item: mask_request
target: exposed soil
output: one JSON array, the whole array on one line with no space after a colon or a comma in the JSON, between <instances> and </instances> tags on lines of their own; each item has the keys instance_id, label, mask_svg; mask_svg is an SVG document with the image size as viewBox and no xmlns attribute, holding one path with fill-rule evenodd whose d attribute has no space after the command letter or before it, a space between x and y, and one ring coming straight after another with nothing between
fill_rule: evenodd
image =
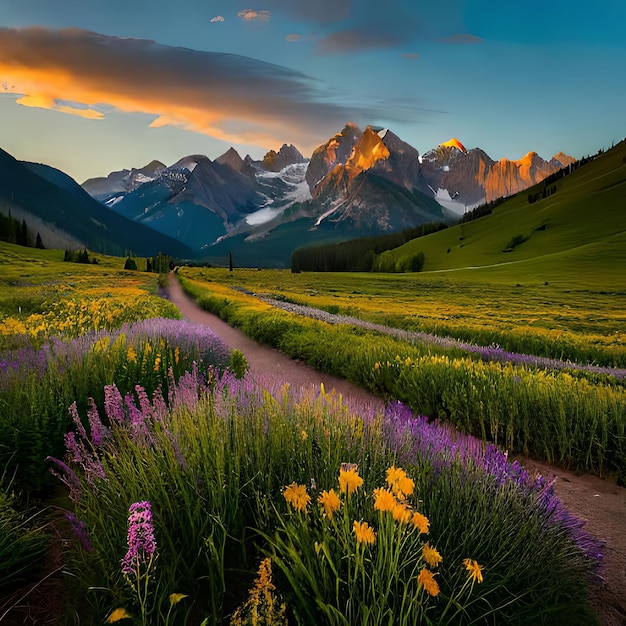
<instances>
[{"instance_id":1,"label":"exposed soil","mask_svg":"<svg viewBox=\"0 0 626 626\"><path fill-rule=\"evenodd\" d=\"M569 511L587 521L586 528L595 536L605 541L603 581L596 589L594 604L605 626L626 626L626 489L612 482L590 475L580 475L528 459L519 459L529 469L556 476L556 493ZM185 295L177 280L170 280L167 297L175 304L189 321L209 326L229 347L243 352L250 366L250 371L253 376L261 378L269 373L295 386L306 386L323 383L327 390L335 389L345 398L354 403L362 403L383 408L383 400L346 381L320 372L274 349L257 343L231 327L216 316L203 310Z\"/></svg>"}]
</instances>

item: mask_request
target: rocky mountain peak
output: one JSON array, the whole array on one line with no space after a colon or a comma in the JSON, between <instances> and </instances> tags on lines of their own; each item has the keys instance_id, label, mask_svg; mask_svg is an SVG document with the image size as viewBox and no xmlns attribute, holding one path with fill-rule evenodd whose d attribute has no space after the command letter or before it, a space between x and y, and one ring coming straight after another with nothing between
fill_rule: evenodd
<instances>
[{"instance_id":1,"label":"rocky mountain peak","mask_svg":"<svg viewBox=\"0 0 626 626\"><path fill-rule=\"evenodd\" d=\"M296 147L292 145L283 144L279 151L277 152L273 150L268 151L262 160L261 167L267 171L277 172L290 165L298 163L306 162L305 157L300 153Z\"/></svg>"},{"instance_id":2,"label":"rocky mountain peak","mask_svg":"<svg viewBox=\"0 0 626 626\"><path fill-rule=\"evenodd\" d=\"M380 160L386 160L391 154L389 150L379 135L372 127L368 126L363 133L353 149L345 164L351 176L355 176L363 171L371 168Z\"/></svg>"},{"instance_id":3,"label":"rocky mountain peak","mask_svg":"<svg viewBox=\"0 0 626 626\"><path fill-rule=\"evenodd\" d=\"M318 182L319 182L331 171L336 164L344 164L350 156L354 147L358 141L362 133L358 126L352 123L348 123L341 132L337 133L326 142L314 150L306 174L306 181L311 191L312 192Z\"/></svg>"}]
</instances>

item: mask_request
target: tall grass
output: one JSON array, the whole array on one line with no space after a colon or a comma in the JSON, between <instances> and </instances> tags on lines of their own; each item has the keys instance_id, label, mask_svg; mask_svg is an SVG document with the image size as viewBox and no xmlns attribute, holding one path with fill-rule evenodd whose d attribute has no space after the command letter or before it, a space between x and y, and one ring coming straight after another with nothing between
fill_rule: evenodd
<instances>
[{"instance_id":1,"label":"tall grass","mask_svg":"<svg viewBox=\"0 0 626 626\"><path fill-rule=\"evenodd\" d=\"M355 327L330 325L275 309L244 294L231 292L226 299L218 287L205 285L182 278L181 284L199 303L255 339L273 346L322 370L345 378L386 397L403 401L420 413L448 420L462 430L506 446L512 452L518 452L576 469L604 474L611 473L623 474L626 463L626 389L609 377L589 380L564 372L547 372L523 365L483 362L460 356L453 358L439 354L435 348L412 345Z\"/></svg>"},{"instance_id":2,"label":"tall grass","mask_svg":"<svg viewBox=\"0 0 626 626\"><path fill-rule=\"evenodd\" d=\"M4 603L12 601L10 594L30 580L42 566L47 549L48 541L37 521L36 516L19 510L11 484L0 484L0 622L4 613L8 608ZM2 478L6 478L6 473Z\"/></svg>"},{"instance_id":3,"label":"tall grass","mask_svg":"<svg viewBox=\"0 0 626 626\"><path fill-rule=\"evenodd\" d=\"M38 493L48 484L44 460L46 456L62 454L63 436L72 423L67 408L77 398L80 410L86 410L88 396L100 403L104 400L104 387L115 382L123 393L131 391L140 383L151 392L160 386L167 393L168 386L195 363L202 371L210 366L227 367L228 350L208 328L176 320L152 319L124 326L116 331L91 332L69 341L55 336L38 349L28 347L5 353L0 362L0 455L8 470L15 473L16 488Z\"/></svg>"},{"instance_id":4,"label":"tall grass","mask_svg":"<svg viewBox=\"0 0 626 626\"><path fill-rule=\"evenodd\" d=\"M171 623L221 624L235 614L236 605L249 606L244 596L259 560L269 553L276 567L276 585L290 615L300 623L346 624L340 616L348 606L355 623L413 623L421 615L426 623L564 623L581 624L594 623L588 607L589 577L598 565L599 548L562 509L546 482L532 479L507 462L505 456L470 439L456 447L449 429L414 418L406 408L394 406L385 413L357 412L323 389L294 391L276 382L264 389L228 374L222 377L187 374L169 390L169 410L158 390L150 400L142 388L124 398L115 387L107 387L106 420L91 409L88 429L76 417L78 429L66 438L71 466L53 460L53 469L67 483L81 525L70 568L84 587L81 596L92 600L90 620L103 620L116 608L137 616L144 606L148 624L171 618ZM150 562L150 579L145 603L140 607L119 563L127 550L126 532L128 508L136 502L150 502L156 548ZM371 490L384 484L388 468L400 459L414 487L393 492L403 511L418 511L425 517L410 528L372 508ZM344 503L334 517L316 503L334 487ZM441 591L438 595L422 569L435 558L423 548L426 541L444 557L441 564L428 565ZM353 479L338 472L343 462L356 464L363 487L346 488ZM168 598L171 593L187 595L171 614ZM394 562L407 564L407 577L394 573ZM483 567L484 583L469 575L479 564ZM462 564L471 558L474 569ZM343 471L357 475L351 465Z\"/></svg>"},{"instance_id":5,"label":"tall grass","mask_svg":"<svg viewBox=\"0 0 626 626\"><path fill-rule=\"evenodd\" d=\"M499 345L503 350L587 364L626 367L624 295L617 268L625 266L621 259L613 259L603 271L598 268L577 268L576 264L567 263L557 277L526 276L524 266L506 266L489 270L401 275L379 275L368 273L307 273L293 274L286 271L256 271L240 269L233 273L219 269L181 268L179 276L208 284L216 291L227 287L348 316L408 331L434 334L484 346Z\"/></svg>"}]
</instances>

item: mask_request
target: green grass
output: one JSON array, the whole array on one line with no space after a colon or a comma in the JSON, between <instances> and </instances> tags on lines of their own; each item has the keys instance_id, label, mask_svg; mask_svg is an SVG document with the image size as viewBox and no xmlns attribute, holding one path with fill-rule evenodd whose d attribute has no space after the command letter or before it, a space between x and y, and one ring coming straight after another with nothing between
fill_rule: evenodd
<instances>
[{"instance_id":1,"label":"green grass","mask_svg":"<svg viewBox=\"0 0 626 626\"><path fill-rule=\"evenodd\" d=\"M614 236L626 233L626 213L623 209L626 202L626 141L557 182L557 193L533 204L528 204L527 195L540 188L540 185L521 193L495 209L491 215L408 243L388 253L399 261L420 251L424 252L426 259L424 270L455 269L542 258L559 253L570 252L571 256L562 260L568 263L576 262L576 251L590 244L610 244ZM567 272L567 265L561 267L560 260L547 258L548 265L543 273L543 280L557 280L563 271ZM596 270L612 272L610 265L613 253L605 256L600 245L598 258L592 265ZM528 239L509 252L503 252L510 241L518 235ZM511 266L510 280L524 279L525 271L524 266L520 266L519 271ZM625 258L623 254L617 256L623 264Z\"/></svg>"},{"instance_id":2,"label":"green grass","mask_svg":"<svg viewBox=\"0 0 626 626\"><path fill-rule=\"evenodd\" d=\"M395 327L450 336L482 345L497 344L510 351L575 361L626 367L626 289L619 277L620 266L626 276L626 248L617 239L606 254L614 257L610 271L596 274L580 263L576 266L563 263L559 279L544 285L545 260L532 260L523 263L529 267L525 278L510 275L511 265L473 270L411 274L292 273L285 271L275 271L182 269L181 274L214 285L224 285L272 295L278 298ZM607 246L590 244L578 257L592 265L598 248L607 251Z\"/></svg>"},{"instance_id":3,"label":"green grass","mask_svg":"<svg viewBox=\"0 0 626 626\"><path fill-rule=\"evenodd\" d=\"M626 457L626 390L613 380L598 380L593 377L575 377L566 373L549 373L529 367L497 363L485 363L462 353L413 344L348 325L332 325L277 309L255 298L219 284L186 279L187 270L182 272L182 286L205 308L215 313L253 338L273 346L295 358L302 359L318 369L347 379L380 395L402 401L421 414L445 419L464 432L473 434L538 459L600 474L615 473L623 476Z\"/></svg>"}]
</instances>

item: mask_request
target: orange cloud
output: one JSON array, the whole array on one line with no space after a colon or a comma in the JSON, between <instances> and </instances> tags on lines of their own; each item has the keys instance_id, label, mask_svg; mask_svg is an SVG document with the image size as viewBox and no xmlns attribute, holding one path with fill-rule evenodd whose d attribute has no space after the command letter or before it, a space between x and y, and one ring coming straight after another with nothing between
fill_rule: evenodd
<instances>
[{"instance_id":1,"label":"orange cloud","mask_svg":"<svg viewBox=\"0 0 626 626\"><path fill-rule=\"evenodd\" d=\"M54 30L34 27L23 29L0 28L0 75L13 93L21 94L18 104L53 110L92 119L101 119L109 110L154 115L151 127L174 126L209 135L228 142L266 147L289 139L308 151L316 146L320 136L333 132L350 118L363 122L382 116L375 108L345 107L332 101L320 82L294 70L235 55L197 51L160 45L152 41L111 37L76 29Z\"/></svg>"},{"instance_id":2,"label":"orange cloud","mask_svg":"<svg viewBox=\"0 0 626 626\"><path fill-rule=\"evenodd\" d=\"M289 42L295 42L300 40L301 39L301 35L294 33L286 35L285 40Z\"/></svg>"},{"instance_id":3,"label":"orange cloud","mask_svg":"<svg viewBox=\"0 0 626 626\"><path fill-rule=\"evenodd\" d=\"M264 10L259 11L249 8L241 10L236 15L245 21L259 20L262 21L267 21L270 19L271 15L270 11Z\"/></svg>"}]
</instances>

